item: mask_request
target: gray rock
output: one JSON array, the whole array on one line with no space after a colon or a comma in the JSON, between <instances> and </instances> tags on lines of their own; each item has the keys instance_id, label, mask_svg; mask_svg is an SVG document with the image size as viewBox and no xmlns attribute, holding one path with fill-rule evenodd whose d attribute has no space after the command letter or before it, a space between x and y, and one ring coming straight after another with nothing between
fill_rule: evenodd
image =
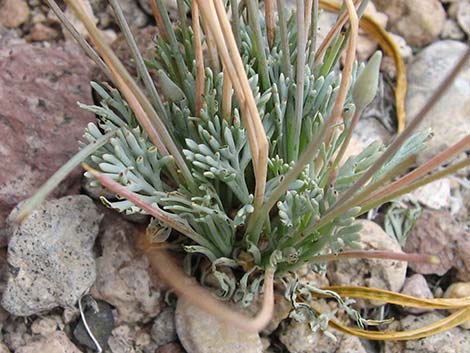
<instances>
[{"instance_id":1,"label":"gray rock","mask_svg":"<svg viewBox=\"0 0 470 353\"><path fill-rule=\"evenodd\" d=\"M179 298L177 305L175 318L177 334L185 350L192 353L237 353L241 352L248 353L262 353L262 345L260 337L257 333L249 332L236 328L229 324L218 320L197 307L193 306L183 298Z\"/></svg>"},{"instance_id":2,"label":"gray rock","mask_svg":"<svg viewBox=\"0 0 470 353\"><path fill-rule=\"evenodd\" d=\"M434 297L427 283L425 278L420 274L415 274L410 277L406 278L403 288L401 292L403 294L426 299L431 299ZM413 314L417 314L424 313L430 310L408 307L404 307L404 311Z\"/></svg>"},{"instance_id":3,"label":"gray rock","mask_svg":"<svg viewBox=\"0 0 470 353\"><path fill-rule=\"evenodd\" d=\"M407 262L393 260L371 259L350 259L352 260L334 261L328 264L327 275L332 285L344 285L363 286L394 291L400 291L404 283L406 274ZM364 220L357 221L364 227L360 232L359 246L362 250L385 250L397 252L401 252L401 248L397 241L384 232L381 227L372 221ZM367 306L377 306L382 303L370 302ZM363 301L358 300L359 307L366 307Z\"/></svg>"},{"instance_id":4,"label":"gray rock","mask_svg":"<svg viewBox=\"0 0 470 353\"><path fill-rule=\"evenodd\" d=\"M0 116L0 160L9 168L0 168L0 246L6 245L5 230L5 220L16 204L29 197L61 166L78 151L77 141L82 135L87 123L95 119L94 115L78 108L76 101L92 105L91 89L89 84L92 68L89 59L73 45L51 48L41 48L26 44L10 46L0 46L0 105L2 109ZM54 197L78 192L81 171L78 167L69 176L54 192Z\"/></svg>"},{"instance_id":5,"label":"gray rock","mask_svg":"<svg viewBox=\"0 0 470 353\"><path fill-rule=\"evenodd\" d=\"M284 344L290 353L366 353L366 351L357 337L346 335L334 330L329 331L336 337L336 342L330 337L326 336L323 332L319 331L313 332L306 323L302 323L292 320L280 333L279 337L280 341Z\"/></svg>"},{"instance_id":6,"label":"gray rock","mask_svg":"<svg viewBox=\"0 0 470 353\"><path fill-rule=\"evenodd\" d=\"M118 214L112 213L103 222L104 233L99 237L102 250L102 255L96 259L97 278L91 292L94 298L103 300L114 306L118 312L119 320L126 322L135 322L140 321L147 322L159 314L162 306L163 296L161 292L162 288L158 282L154 283L147 258L135 248L133 242L136 230L132 224L123 220Z\"/></svg>"},{"instance_id":7,"label":"gray rock","mask_svg":"<svg viewBox=\"0 0 470 353\"><path fill-rule=\"evenodd\" d=\"M15 353L36 353L40 352L55 353L81 353L81 351L70 341L65 333L61 331L57 331L47 337L42 338L36 341L33 341L26 345L15 350Z\"/></svg>"},{"instance_id":8,"label":"gray rock","mask_svg":"<svg viewBox=\"0 0 470 353\"><path fill-rule=\"evenodd\" d=\"M27 316L51 309L58 306L73 306L81 295L93 284L96 274L92 248L98 232L101 217L91 199L83 195L65 197L57 200L46 201L26 218L20 226L13 230L8 249L8 262L11 267L11 272L2 300L3 307L12 314L20 316ZM16 212L16 208L12 213L12 218Z\"/></svg>"},{"instance_id":9,"label":"gray rock","mask_svg":"<svg viewBox=\"0 0 470 353\"><path fill-rule=\"evenodd\" d=\"M163 310L155 319L151 331L151 336L153 340L157 346L162 346L167 344L171 342L177 341L177 338L175 324L175 312L174 308L168 307Z\"/></svg>"},{"instance_id":10,"label":"gray rock","mask_svg":"<svg viewBox=\"0 0 470 353\"><path fill-rule=\"evenodd\" d=\"M108 339L111 335L114 325L114 319L111 306L107 303L102 301L96 301L96 305L90 305L84 312L86 322L91 332L102 348L106 348ZM77 341L89 348L96 349L95 343L93 342L85 328L84 322L80 319L73 332L73 334Z\"/></svg>"},{"instance_id":11,"label":"gray rock","mask_svg":"<svg viewBox=\"0 0 470 353\"><path fill-rule=\"evenodd\" d=\"M418 128L422 129L431 128L434 133L434 137L429 143L429 148L420 155L419 159L424 160L448 147L467 135L470 131L470 63L468 63L455 80L447 92L427 115L424 121ZM406 102L406 108L409 119L414 118L418 112L432 95L437 87L451 70L466 50L467 46L463 43L448 40L434 43L420 52L408 66L408 90ZM450 123L442 123L448 119Z\"/></svg>"},{"instance_id":12,"label":"gray rock","mask_svg":"<svg viewBox=\"0 0 470 353\"><path fill-rule=\"evenodd\" d=\"M0 343L0 353L10 353L10 351L7 346L2 343Z\"/></svg>"},{"instance_id":13,"label":"gray rock","mask_svg":"<svg viewBox=\"0 0 470 353\"><path fill-rule=\"evenodd\" d=\"M453 329L421 339L398 342L390 341L385 342L385 346L384 353L466 353L470 352L470 336L467 331L460 328L453 328ZM390 330L405 330L416 329L435 322L444 318L444 315L434 311L418 316L410 315L391 325Z\"/></svg>"}]
</instances>

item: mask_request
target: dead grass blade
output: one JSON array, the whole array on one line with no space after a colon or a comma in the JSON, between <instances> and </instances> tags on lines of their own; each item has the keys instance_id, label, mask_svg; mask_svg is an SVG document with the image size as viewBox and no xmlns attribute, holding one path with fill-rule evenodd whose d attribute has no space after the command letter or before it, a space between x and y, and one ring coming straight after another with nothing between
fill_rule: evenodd
<instances>
[{"instance_id":1,"label":"dead grass blade","mask_svg":"<svg viewBox=\"0 0 470 353\"><path fill-rule=\"evenodd\" d=\"M176 265L175 260L165 251L160 248L153 247L149 240L145 239L140 241L141 246L148 258L154 272L169 285L179 296L184 298L194 305L217 318L243 330L255 332L261 331L270 321L272 316L274 305L273 283L274 269L268 268L265 272L263 290L264 295L261 308L255 317L249 317L229 307L224 303L214 297L214 295L205 288L201 286L191 277L186 274L180 267ZM140 237L147 237L143 233Z\"/></svg>"},{"instance_id":2,"label":"dead grass blade","mask_svg":"<svg viewBox=\"0 0 470 353\"><path fill-rule=\"evenodd\" d=\"M402 331L372 331L348 327L334 320L329 322L329 326L339 331L359 337L374 340L388 341L413 340L430 336L442 332L447 331L469 320L470 320L470 297L461 298L431 299L424 299L384 290L363 287L347 286L330 286L322 289L333 291L342 297L357 298L384 302L402 306L426 309L458 309L457 311L443 319L417 329ZM313 296L321 297L322 296L312 293Z\"/></svg>"},{"instance_id":3,"label":"dead grass blade","mask_svg":"<svg viewBox=\"0 0 470 353\"><path fill-rule=\"evenodd\" d=\"M268 151L269 147L267 139L247 77L229 21L223 4L220 0L208 1L197 0L200 8L201 14L215 40L219 54L223 62L224 68L228 74L233 85L242 113L247 131L255 174L256 185L255 188L255 208L259 207L263 202L267 173L267 167Z\"/></svg>"},{"instance_id":4,"label":"dead grass blade","mask_svg":"<svg viewBox=\"0 0 470 353\"><path fill-rule=\"evenodd\" d=\"M265 0L265 11L266 25L266 29L268 41L269 48L272 48L274 44L275 34L275 17L274 0ZM233 14L233 16L237 16L237 14Z\"/></svg>"},{"instance_id":5,"label":"dead grass blade","mask_svg":"<svg viewBox=\"0 0 470 353\"><path fill-rule=\"evenodd\" d=\"M196 73L195 96L195 110L197 115L199 115L201 111L203 104L203 98L205 75L204 62L202 46L202 37L199 18L199 9L196 1L192 1L191 5L192 25L193 30L194 34L194 44L196 67Z\"/></svg>"}]
</instances>

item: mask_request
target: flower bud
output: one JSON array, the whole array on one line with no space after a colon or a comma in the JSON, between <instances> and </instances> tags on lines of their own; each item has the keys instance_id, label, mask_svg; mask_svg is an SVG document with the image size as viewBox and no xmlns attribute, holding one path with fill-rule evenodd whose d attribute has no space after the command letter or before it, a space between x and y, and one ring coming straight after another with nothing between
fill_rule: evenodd
<instances>
[{"instance_id":1,"label":"flower bud","mask_svg":"<svg viewBox=\"0 0 470 353\"><path fill-rule=\"evenodd\" d=\"M370 59L358 77L353 88L352 95L353 101L356 106L358 112L362 111L367 105L371 103L375 96L377 91L378 85L379 74L382 56L382 52L377 51Z\"/></svg>"}]
</instances>

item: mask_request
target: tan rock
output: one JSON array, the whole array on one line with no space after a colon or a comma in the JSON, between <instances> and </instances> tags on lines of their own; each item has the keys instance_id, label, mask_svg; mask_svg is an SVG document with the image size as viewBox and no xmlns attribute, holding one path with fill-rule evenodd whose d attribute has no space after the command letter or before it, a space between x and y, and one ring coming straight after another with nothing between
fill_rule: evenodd
<instances>
[{"instance_id":1,"label":"tan rock","mask_svg":"<svg viewBox=\"0 0 470 353\"><path fill-rule=\"evenodd\" d=\"M14 352L19 353L36 353L40 352L55 353L82 353L69 339L65 333L61 331L57 331L48 336L37 341L33 341L25 346L19 348Z\"/></svg>"},{"instance_id":2,"label":"tan rock","mask_svg":"<svg viewBox=\"0 0 470 353\"><path fill-rule=\"evenodd\" d=\"M257 332L250 332L236 328L225 322L220 321L192 304L180 296L177 304L175 321L178 336L185 350L192 353L237 353L241 352L248 353L262 353L262 345L260 337Z\"/></svg>"},{"instance_id":3,"label":"tan rock","mask_svg":"<svg viewBox=\"0 0 470 353\"><path fill-rule=\"evenodd\" d=\"M425 278L420 274L415 274L410 277L406 279L403 288L401 292L403 294L426 299L432 299L433 295L427 283ZM421 314L430 310L408 307L404 307L404 311L414 314Z\"/></svg>"},{"instance_id":4,"label":"tan rock","mask_svg":"<svg viewBox=\"0 0 470 353\"><path fill-rule=\"evenodd\" d=\"M4 0L0 2L0 24L6 27L11 28L16 28L20 26L28 20L29 14L29 8L25 0Z\"/></svg>"},{"instance_id":5,"label":"tan rock","mask_svg":"<svg viewBox=\"0 0 470 353\"><path fill-rule=\"evenodd\" d=\"M360 34L358 38L357 45L357 55L359 60L364 61L368 59L378 48L378 44L376 40L371 36L362 30L360 30ZM369 2L365 11L365 13L376 21L381 27L386 28L388 20L388 16L383 13L378 11L372 2Z\"/></svg>"},{"instance_id":6,"label":"tan rock","mask_svg":"<svg viewBox=\"0 0 470 353\"><path fill-rule=\"evenodd\" d=\"M34 42L45 41L49 41L54 40L60 37L60 32L54 28L47 26L42 23L37 23L32 27L31 32L29 39Z\"/></svg>"},{"instance_id":7,"label":"tan rock","mask_svg":"<svg viewBox=\"0 0 470 353\"><path fill-rule=\"evenodd\" d=\"M292 320L288 326L282 330L279 336L280 341L284 344L290 353L366 353L366 351L358 337L343 334L333 330L329 333L332 333L336 339L336 341L319 330L313 333L307 323L302 323Z\"/></svg>"},{"instance_id":8,"label":"tan rock","mask_svg":"<svg viewBox=\"0 0 470 353\"><path fill-rule=\"evenodd\" d=\"M470 0L460 0L459 5L457 13L457 21L460 26L464 32L468 35L470 35Z\"/></svg>"},{"instance_id":9,"label":"tan rock","mask_svg":"<svg viewBox=\"0 0 470 353\"><path fill-rule=\"evenodd\" d=\"M371 259L352 259L332 262L328 265L327 275L332 285L344 285L363 286L394 291L400 291L404 283L406 274L407 262L393 260ZM366 220L360 220L359 222L364 227L360 232L359 246L363 250L384 250L397 252L401 252L400 245L383 230L380 226L373 222ZM383 303L370 302L367 306L379 306ZM359 307L366 307L364 301L358 301Z\"/></svg>"},{"instance_id":10,"label":"tan rock","mask_svg":"<svg viewBox=\"0 0 470 353\"><path fill-rule=\"evenodd\" d=\"M402 17L399 18L395 24L392 24L392 30L396 30L398 34L402 35L410 45L418 47L423 47L431 42L438 37L444 27L446 16L445 11L441 3L437 0L409 0L405 2L406 4L406 10Z\"/></svg>"},{"instance_id":11,"label":"tan rock","mask_svg":"<svg viewBox=\"0 0 470 353\"><path fill-rule=\"evenodd\" d=\"M470 297L470 282L462 282L458 283L454 283L448 287L444 294L445 299L446 298L459 298ZM463 329L470 330L470 319L459 326L463 328Z\"/></svg>"},{"instance_id":12,"label":"tan rock","mask_svg":"<svg viewBox=\"0 0 470 353\"><path fill-rule=\"evenodd\" d=\"M119 320L126 322L148 321L160 313L162 305L163 297L159 283L154 283L153 276L150 272L148 260L143 254L137 251L133 243L133 237L136 228L130 223L123 220L116 215L104 219L103 226L105 230L100 239L103 255L96 259L97 278L91 291L94 298L103 300L113 305L118 310Z\"/></svg>"}]
</instances>

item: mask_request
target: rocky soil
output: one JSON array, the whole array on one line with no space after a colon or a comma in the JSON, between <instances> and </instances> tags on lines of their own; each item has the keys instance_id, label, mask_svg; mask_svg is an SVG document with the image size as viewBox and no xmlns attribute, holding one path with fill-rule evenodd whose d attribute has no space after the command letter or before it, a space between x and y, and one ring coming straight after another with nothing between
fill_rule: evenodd
<instances>
[{"instance_id":1,"label":"rocky soil","mask_svg":"<svg viewBox=\"0 0 470 353\"><path fill-rule=\"evenodd\" d=\"M0 159L3 165L0 171L0 353L75 353L96 351L96 345L87 334L83 318L105 352L114 353L238 352L339 353L412 353L431 352L470 353L470 322L444 333L416 341L380 344L330 331L336 339L319 331L313 332L305 325L288 318L288 304L281 296L276 299L276 312L272 324L259 335L232 329L167 292L167 288L150 272L148 260L136 249L133 238L137 226L101 206L89 188L83 188L82 171L78 169L20 227L10 222L15 206L30 195L61 165L76 152L84 127L95 117L77 108L76 102L93 102L89 81L103 78L64 31L55 16L41 0L0 0ZM361 247L367 249L403 251L436 254L441 260L439 265L415 264L396 261L356 260L332 263L321 276L304 267L298 274L303 281L313 281L319 286L349 284L372 286L425 298L470 296L470 174L468 170L414 192L399 202L402 207L420 206L422 213L405 242L387 232L386 219L398 215L372 214L362 221ZM470 35L470 0L373 0L368 12L392 33L407 64L408 80L407 108L408 118L412 118L465 49ZM422 128L432 128L434 135L429 152L418 157L424 160L470 132L470 63L430 115ZM392 83L396 74L388 59L384 59L380 95L364 114L352 145L361 147L376 138L388 143L395 133ZM435 321L447 313L399 308L381 303L357 302L357 308L371 319L379 319L388 314L396 318L390 329L412 329ZM121 0L124 12L144 49L149 49L155 30L148 0ZM124 59L129 58L106 0L90 0L99 27ZM378 46L371 38L362 33L358 50L359 58L366 60ZM323 14L320 29L323 33L334 20L334 16ZM332 305L320 300L318 305ZM83 315L78 308L78 301L83 308ZM71 11L61 4L69 16Z\"/></svg>"}]
</instances>

